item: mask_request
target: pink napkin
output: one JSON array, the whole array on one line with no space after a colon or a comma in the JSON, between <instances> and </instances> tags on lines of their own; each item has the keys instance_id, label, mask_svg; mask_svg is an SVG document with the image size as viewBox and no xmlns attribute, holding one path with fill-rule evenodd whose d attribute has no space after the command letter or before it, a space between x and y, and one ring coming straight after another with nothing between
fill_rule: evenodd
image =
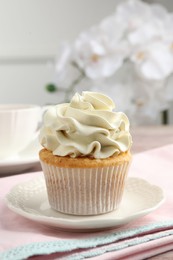
<instances>
[{"instance_id":1,"label":"pink napkin","mask_svg":"<svg viewBox=\"0 0 173 260\"><path fill-rule=\"evenodd\" d=\"M39 225L14 213L8 209L4 202L4 198L8 191L16 184L42 175L41 172L18 175L10 177L0 178L0 259L8 260L13 259L22 259L21 253L24 251L28 253L28 258L30 255L34 259L83 259L87 258L98 259L143 259L173 249L173 145L170 145L138 154L133 156L133 162L129 174L130 177L137 177L145 179L151 183L162 187L166 196L166 200L162 206L153 212L121 228L99 232L91 233L71 233L54 230ZM62 250L62 246L58 247L63 241L64 248L69 245L67 250ZM93 241L93 246L88 242ZM40 255L43 254L41 257L33 255ZM37 244L37 250L34 249ZM50 258L48 255L52 254ZM46 244L48 249L46 250ZM16 257L14 258L14 252Z\"/></svg>"}]
</instances>

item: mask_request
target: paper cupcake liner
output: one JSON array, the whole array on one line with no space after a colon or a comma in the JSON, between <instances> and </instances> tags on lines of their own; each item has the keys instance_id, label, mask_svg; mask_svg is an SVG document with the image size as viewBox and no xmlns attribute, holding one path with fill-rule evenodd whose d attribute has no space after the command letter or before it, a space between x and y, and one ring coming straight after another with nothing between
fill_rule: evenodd
<instances>
[{"instance_id":1,"label":"paper cupcake liner","mask_svg":"<svg viewBox=\"0 0 173 260\"><path fill-rule=\"evenodd\" d=\"M55 166L47 164L41 161L42 167L44 174L46 182L48 197L50 205L52 208L60 212L68 214L81 215L96 215L106 213L117 209L121 201L124 189L125 182L128 170L129 162L125 162L119 165L112 166L99 168L62 168Z\"/></svg>"}]
</instances>

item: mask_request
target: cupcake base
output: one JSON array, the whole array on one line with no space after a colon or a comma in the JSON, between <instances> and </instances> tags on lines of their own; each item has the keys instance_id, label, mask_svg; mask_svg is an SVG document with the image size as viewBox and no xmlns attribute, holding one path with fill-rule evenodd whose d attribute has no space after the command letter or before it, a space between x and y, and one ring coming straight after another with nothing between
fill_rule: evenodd
<instances>
[{"instance_id":1,"label":"cupcake base","mask_svg":"<svg viewBox=\"0 0 173 260\"><path fill-rule=\"evenodd\" d=\"M101 162L95 165L95 160L88 158L80 158L80 161L76 167L67 167L72 164L73 158L67 157L60 158L51 154L48 150L43 149L40 153L40 159L45 178L50 206L54 209L65 214L82 215L94 215L103 214L115 210L119 207L122 197L131 157L130 153L124 153L123 155L112 157L112 159L106 159L98 160ZM84 162L82 165L82 159L91 161L91 164L87 163L88 167L87 168ZM47 161L49 156L52 160ZM64 164L62 162L65 158ZM60 163L57 163L58 159Z\"/></svg>"}]
</instances>

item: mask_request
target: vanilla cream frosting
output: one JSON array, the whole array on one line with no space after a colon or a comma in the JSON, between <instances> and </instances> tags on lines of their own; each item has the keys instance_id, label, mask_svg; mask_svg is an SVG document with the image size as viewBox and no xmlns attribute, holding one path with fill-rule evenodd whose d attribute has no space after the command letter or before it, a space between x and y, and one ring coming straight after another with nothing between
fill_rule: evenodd
<instances>
[{"instance_id":1,"label":"vanilla cream frosting","mask_svg":"<svg viewBox=\"0 0 173 260\"><path fill-rule=\"evenodd\" d=\"M121 112L114 112L115 105L111 99L105 95L100 93L84 91L82 94L76 93L73 97L70 103L59 104L55 106L51 106L44 115L43 126L41 130L39 139L43 147L53 152L54 155L63 156L69 155L71 157L87 156L95 158L107 158L115 154L128 151L131 147L132 139L129 130L129 121L126 115Z\"/></svg>"}]
</instances>

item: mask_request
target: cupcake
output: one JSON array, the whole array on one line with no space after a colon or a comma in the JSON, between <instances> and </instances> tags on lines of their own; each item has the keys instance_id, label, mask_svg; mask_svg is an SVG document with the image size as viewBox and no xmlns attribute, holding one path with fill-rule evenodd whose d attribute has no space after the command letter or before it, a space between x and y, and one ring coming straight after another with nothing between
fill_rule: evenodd
<instances>
[{"instance_id":1,"label":"cupcake","mask_svg":"<svg viewBox=\"0 0 173 260\"><path fill-rule=\"evenodd\" d=\"M109 97L101 93L91 92L84 91L81 95L77 93L72 98L70 103L60 104L50 107L44 115L43 126L40 133L40 143L44 148L40 151L39 155L46 183L48 197L50 205L53 209L66 214L81 215L96 215L110 212L118 209L122 199L125 184L131 159L130 146L131 148L132 140L129 130L129 121L126 115L121 112L114 112L114 103Z\"/></svg>"}]
</instances>

